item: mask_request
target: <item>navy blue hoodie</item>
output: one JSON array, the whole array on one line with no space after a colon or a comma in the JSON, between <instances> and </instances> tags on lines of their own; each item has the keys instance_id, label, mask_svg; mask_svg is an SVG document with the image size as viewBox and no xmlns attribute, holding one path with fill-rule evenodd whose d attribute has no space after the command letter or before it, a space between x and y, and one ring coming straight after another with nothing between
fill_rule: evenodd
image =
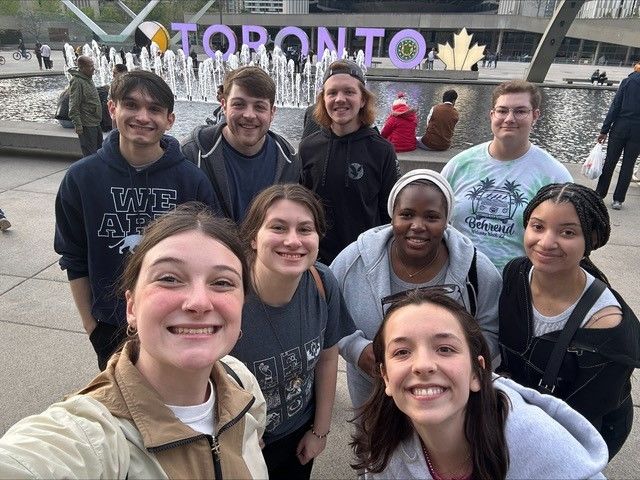
<instances>
[{"instance_id":1,"label":"navy blue hoodie","mask_svg":"<svg viewBox=\"0 0 640 480\"><path fill-rule=\"evenodd\" d=\"M130 165L121 154L119 148L119 132L115 129L107 138L96 154L86 157L72 165L61 182L55 203L56 223L54 245L55 251L61 255L59 264L71 280L89 276L93 298L92 314L97 321L118 325L125 324L124 300L116 295L117 283L128 252L133 251L139 242L144 226L151 220L187 201L197 200L211 206L213 202L213 193L211 185L205 174L182 156L178 140L165 134L160 141L165 153L158 161L139 171Z\"/></svg>"}]
</instances>

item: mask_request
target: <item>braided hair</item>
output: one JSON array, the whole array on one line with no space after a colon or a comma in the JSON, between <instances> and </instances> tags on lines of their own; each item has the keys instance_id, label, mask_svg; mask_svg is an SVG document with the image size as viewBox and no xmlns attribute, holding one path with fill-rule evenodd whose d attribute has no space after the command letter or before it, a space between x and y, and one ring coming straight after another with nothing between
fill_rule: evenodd
<instances>
[{"instance_id":1,"label":"braided hair","mask_svg":"<svg viewBox=\"0 0 640 480\"><path fill-rule=\"evenodd\" d=\"M575 209L579 220L585 241L585 247L584 256L579 265L596 277L603 281L609 286L607 278L593 263L589 258L590 252L603 246L609 241L611 229L608 211L603 201L595 191L583 185L568 182L563 184L554 183L542 187L528 204L523 213L523 223L526 228L532 213L540 204L548 200L557 204L562 203L571 203Z\"/></svg>"}]
</instances>

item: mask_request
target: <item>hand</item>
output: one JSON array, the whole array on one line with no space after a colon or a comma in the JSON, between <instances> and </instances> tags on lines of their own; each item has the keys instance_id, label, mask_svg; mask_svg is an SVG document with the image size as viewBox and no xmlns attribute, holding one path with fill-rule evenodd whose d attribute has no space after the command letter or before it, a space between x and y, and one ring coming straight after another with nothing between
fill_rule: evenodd
<instances>
[{"instance_id":1,"label":"hand","mask_svg":"<svg viewBox=\"0 0 640 480\"><path fill-rule=\"evenodd\" d=\"M83 132L83 127L81 126L75 128L76 134L81 135Z\"/></svg>"},{"instance_id":2,"label":"hand","mask_svg":"<svg viewBox=\"0 0 640 480\"><path fill-rule=\"evenodd\" d=\"M325 449L327 438L319 438L309 430L305 434L298 444L296 451L296 455L301 465L305 465L310 461L318 456ZM318 433L324 433L323 431Z\"/></svg>"},{"instance_id":3,"label":"hand","mask_svg":"<svg viewBox=\"0 0 640 480\"><path fill-rule=\"evenodd\" d=\"M605 142L607 137L607 134L603 133L600 133L597 138L597 143L599 143L601 144Z\"/></svg>"},{"instance_id":4,"label":"hand","mask_svg":"<svg viewBox=\"0 0 640 480\"><path fill-rule=\"evenodd\" d=\"M364 372L373 377L377 376L377 369L374 355L373 350L373 344L369 343L362 352L358 360L358 367L364 371Z\"/></svg>"}]
</instances>

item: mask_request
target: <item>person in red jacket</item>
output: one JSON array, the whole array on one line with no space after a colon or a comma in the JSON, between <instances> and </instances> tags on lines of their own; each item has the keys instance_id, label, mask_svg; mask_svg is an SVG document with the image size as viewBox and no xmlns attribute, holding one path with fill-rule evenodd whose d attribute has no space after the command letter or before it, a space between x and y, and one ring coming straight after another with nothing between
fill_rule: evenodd
<instances>
[{"instance_id":1,"label":"person in red jacket","mask_svg":"<svg viewBox=\"0 0 640 480\"><path fill-rule=\"evenodd\" d=\"M396 101L394 100L391 113L385 122L380 135L392 143L396 152L404 152L416 150L416 141L417 117L415 109L409 107L407 103L405 92L398 92Z\"/></svg>"}]
</instances>

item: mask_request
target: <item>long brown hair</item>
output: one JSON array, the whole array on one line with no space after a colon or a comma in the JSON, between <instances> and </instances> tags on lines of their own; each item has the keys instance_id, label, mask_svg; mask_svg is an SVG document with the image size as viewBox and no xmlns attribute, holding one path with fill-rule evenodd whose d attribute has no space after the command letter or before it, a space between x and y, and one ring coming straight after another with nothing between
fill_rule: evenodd
<instances>
[{"instance_id":1,"label":"long brown hair","mask_svg":"<svg viewBox=\"0 0 640 480\"><path fill-rule=\"evenodd\" d=\"M471 390L465 413L464 426L465 436L472 450L473 471L470 478L486 480L504 479L508 470L509 458L504 429L509 406L508 396L493 386L489 348L476 321L454 300L440 292L415 290L391 306L386 313L373 341L373 350L376 363L384 368L384 332L386 323L392 314L406 306L429 303L445 307L459 321L469 348L473 373L479 381L480 389L477 393ZM365 469L374 473L382 472L387 466L389 459L400 443L412 435L413 427L409 419L396 405L393 399L386 395L384 382L380 374L374 378L374 391L355 418L356 433L351 444L359 461L351 466L355 469ZM478 359L480 355L486 360L483 367Z\"/></svg>"}]
</instances>

